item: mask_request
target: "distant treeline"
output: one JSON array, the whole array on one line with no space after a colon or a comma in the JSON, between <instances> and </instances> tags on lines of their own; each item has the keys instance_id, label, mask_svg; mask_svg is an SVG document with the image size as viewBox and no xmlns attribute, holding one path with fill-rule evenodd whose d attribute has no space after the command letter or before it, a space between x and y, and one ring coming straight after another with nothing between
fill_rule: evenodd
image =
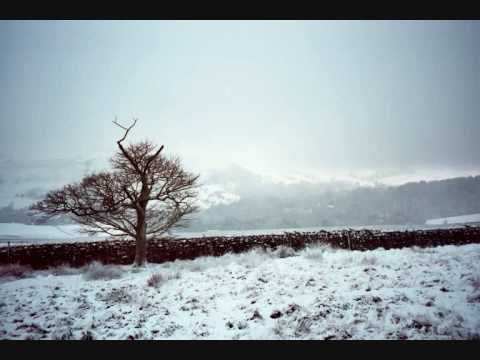
<instances>
[{"instance_id":1,"label":"distant treeline","mask_svg":"<svg viewBox=\"0 0 480 360\"><path fill-rule=\"evenodd\" d=\"M213 229L257 229L324 226L402 224L423 224L429 219L476 213L480 213L480 176L475 176L436 181L408 183L400 186L361 187L351 190L316 192L310 190L300 191L296 190L293 195L288 192L265 196L257 193L250 197L245 195L237 202L227 205L221 205L208 209L192 223L191 228L200 230Z\"/></svg>"},{"instance_id":2,"label":"distant treeline","mask_svg":"<svg viewBox=\"0 0 480 360\"><path fill-rule=\"evenodd\" d=\"M294 191L287 187L276 193L265 194L261 192L243 194L239 201L226 205L218 205L203 211L195 216L189 227L192 230L206 230L210 229L231 230L308 227L322 226L404 224L424 224L427 219L446 217L476 213L480 213L480 176L434 181L409 183L399 186L358 187L352 190L318 191L311 187L303 187L296 186ZM26 209L14 209L12 205L0 209L0 222L15 222L28 224L39 223L28 214ZM54 220L55 224L71 223L67 217Z\"/></svg>"}]
</instances>

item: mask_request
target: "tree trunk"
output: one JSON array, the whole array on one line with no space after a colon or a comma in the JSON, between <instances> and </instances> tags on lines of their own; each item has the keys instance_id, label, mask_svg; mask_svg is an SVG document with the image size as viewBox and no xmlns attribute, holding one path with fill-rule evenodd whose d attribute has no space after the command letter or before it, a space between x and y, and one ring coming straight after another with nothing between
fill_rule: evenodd
<instances>
[{"instance_id":1,"label":"tree trunk","mask_svg":"<svg viewBox=\"0 0 480 360\"><path fill-rule=\"evenodd\" d=\"M139 212L137 218L136 245L136 253L134 262L134 266L140 267L146 264L147 247L146 228L145 215Z\"/></svg>"}]
</instances>

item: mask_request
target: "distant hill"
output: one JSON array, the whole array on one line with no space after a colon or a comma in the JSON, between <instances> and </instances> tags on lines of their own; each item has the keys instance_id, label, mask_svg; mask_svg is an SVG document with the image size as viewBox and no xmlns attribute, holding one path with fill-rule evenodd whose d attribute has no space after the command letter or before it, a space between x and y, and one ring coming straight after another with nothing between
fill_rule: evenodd
<instances>
[{"instance_id":1,"label":"distant hill","mask_svg":"<svg viewBox=\"0 0 480 360\"><path fill-rule=\"evenodd\" d=\"M299 184L271 186L276 190L266 192L254 191L250 193L243 191L238 201L211 207L203 211L191 225L191 229L235 229L305 227L320 226L394 224L425 224L426 220L430 219L480 213L480 176L454 178L445 180L412 182L399 186L364 186L351 189L331 188L314 184Z\"/></svg>"},{"instance_id":2,"label":"distant hill","mask_svg":"<svg viewBox=\"0 0 480 360\"><path fill-rule=\"evenodd\" d=\"M347 184L337 183L317 183L274 184L238 171L234 177L231 173L227 182L222 183L220 177L207 179L204 193L201 198L202 211L197 214L189 226L190 230L207 230L211 229L234 230L348 225L423 224L428 220L480 213L480 176L461 177L444 180L412 182L399 186L388 186L382 185L353 187ZM16 209L11 205L0 209L0 222L14 222L28 224L36 222L24 209ZM67 218L55 219L54 224L66 224L72 222ZM241 178L249 181L234 181Z\"/></svg>"}]
</instances>

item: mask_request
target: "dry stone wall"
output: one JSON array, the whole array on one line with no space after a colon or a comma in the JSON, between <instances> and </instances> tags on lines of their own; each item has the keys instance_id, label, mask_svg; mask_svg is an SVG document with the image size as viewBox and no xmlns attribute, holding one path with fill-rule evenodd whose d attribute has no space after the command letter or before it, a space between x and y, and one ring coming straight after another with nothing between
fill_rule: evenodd
<instances>
[{"instance_id":1,"label":"dry stone wall","mask_svg":"<svg viewBox=\"0 0 480 360\"><path fill-rule=\"evenodd\" d=\"M150 240L148 251L148 261L152 263L159 263L181 259L193 259L200 256L219 256L229 252L238 253L257 247L261 247L265 249L274 249L282 245L297 249L316 244L328 244L334 247L355 250L370 250L381 247L387 249L415 246L427 247L453 244L457 245L473 243L480 243L480 227L467 227L463 228L414 231L394 231L346 230L329 232L325 231L313 232L295 232L271 235L259 235L224 237L176 238ZM65 265L76 267L82 266L93 261L100 261L107 264L133 264L136 243L132 240L106 240L106 241L2 247L0 249L0 264L16 263L29 265L36 269L43 269L54 266Z\"/></svg>"}]
</instances>

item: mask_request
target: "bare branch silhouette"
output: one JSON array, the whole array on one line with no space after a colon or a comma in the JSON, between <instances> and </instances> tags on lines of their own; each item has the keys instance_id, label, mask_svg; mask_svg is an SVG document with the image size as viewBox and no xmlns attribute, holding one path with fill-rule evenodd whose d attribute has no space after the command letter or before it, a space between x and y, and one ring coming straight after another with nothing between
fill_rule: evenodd
<instances>
[{"instance_id":1,"label":"bare branch silhouette","mask_svg":"<svg viewBox=\"0 0 480 360\"><path fill-rule=\"evenodd\" d=\"M187 215L197 211L194 201L197 195L196 189L199 176L185 171L178 157L166 157L162 155L163 145L158 148L150 142L145 141L123 146L122 142L126 139L129 132L138 122L135 118L133 124L127 127L122 125L115 120L114 124L125 130L123 137L117 141L119 150L111 159L112 171L93 174L85 177L78 183L66 185L61 189L49 192L43 200L32 205L31 209L49 216L68 214L76 221L83 226L85 231L92 234L104 233L117 237L124 236L136 238L136 250L135 265L140 266L146 262L148 240L153 237L160 236L173 227L184 225Z\"/></svg>"}]
</instances>

